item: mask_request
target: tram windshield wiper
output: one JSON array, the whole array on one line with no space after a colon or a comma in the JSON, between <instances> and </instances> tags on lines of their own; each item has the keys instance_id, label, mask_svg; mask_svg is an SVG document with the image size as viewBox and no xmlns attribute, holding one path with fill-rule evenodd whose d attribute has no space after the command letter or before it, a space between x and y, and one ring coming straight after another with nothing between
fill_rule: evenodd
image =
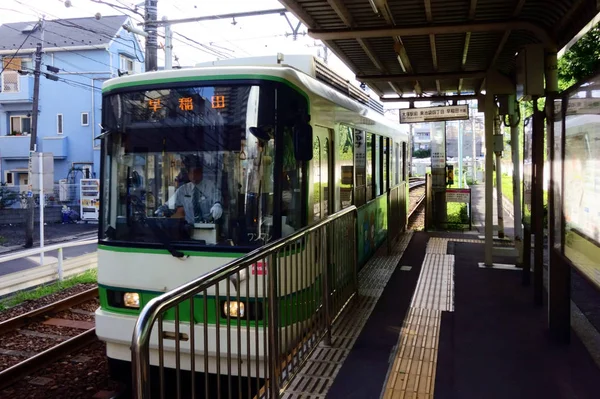
<instances>
[{"instance_id":1,"label":"tram windshield wiper","mask_svg":"<svg viewBox=\"0 0 600 399\"><path fill-rule=\"evenodd\" d=\"M165 248L173 257L182 258L186 255L184 253L174 248L168 236L165 231L155 218L148 218L144 218L146 223L151 229L155 236Z\"/></svg>"}]
</instances>

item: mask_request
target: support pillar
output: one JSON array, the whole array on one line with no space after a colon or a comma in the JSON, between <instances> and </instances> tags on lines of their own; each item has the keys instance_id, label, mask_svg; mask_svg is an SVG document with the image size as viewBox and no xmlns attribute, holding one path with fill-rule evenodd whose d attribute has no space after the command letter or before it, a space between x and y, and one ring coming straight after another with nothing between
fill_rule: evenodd
<instances>
[{"instance_id":1,"label":"support pillar","mask_svg":"<svg viewBox=\"0 0 600 399\"><path fill-rule=\"evenodd\" d=\"M485 199L485 256L484 261L485 265L491 267L493 264L493 159L494 155L493 146L493 139L495 108L494 94L488 92L485 97L485 102L484 106L485 114Z\"/></svg>"},{"instance_id":2,"label":"support pillar","mask_svg":"<svg viewBox=\"0 0 600 399\"><path fill-rule=\"evenodd\" d=\"M562 225L562 198L556 184L563 185L562 172L563 164L562 160L564 149L562 143L563 132L561 126L557 126L557 123L562 123L562 107L559 115L555 113L554 101L558 93L557 59L556 49L551 49L546 53L545 64L546 88L546 109L548 140L548 152L550 156L550 180L548 200L549 261L548 276L548 323L551 336L557 341L563 343L570 343L571 295L571 270L560 254L563 228L555 228Z\"/></svg>"},{"instance_id":3,"label":"support pillar","mask_svg":"<svg viewBox=\"0 0 600 399\"><path fill-rule=\"evenodd\" d=\"M499 117L497 114L495 108L495 121L494 150L496 157L496 179L497 209L498 231L498 238L504 238L503 201L502 186L501 160L503 148L503 140L502 129Z\"/></svg>"},{"instance_id":4,"label":"support pillar","mask_svg":"<svg viewBox=\"0 0 600 399\"><path fill-rule=\"evenodd\" d=\"M544 114L538 108L538 97L534 95L533 102L533 144L532 142L533 166L532 205L532 223L534 238L534 270L533 274L534 296L534 303L539 306L543 305L543 240L544 236L543 215L543 177L544 155Z\"/></svg>"},{"instance_id":5,"label":"support pillar","mask_svg":"<svg viewBox=\"0 0 600 399\"><path fill-rule=\"evenodd\" d=\"M522 267L523 259L523 245L522 240L523 236L522 223L521 194L521 184L520 173L521 169L519 149L519 130L520 114L518 111L518 105L515 96L510 95L508 102L509 115L511 134L511 150L513 166L513 185L512 189L513 193L514 232L514 237L515 247L518 253L517 265Z\"/></svg>"}]
</instances>

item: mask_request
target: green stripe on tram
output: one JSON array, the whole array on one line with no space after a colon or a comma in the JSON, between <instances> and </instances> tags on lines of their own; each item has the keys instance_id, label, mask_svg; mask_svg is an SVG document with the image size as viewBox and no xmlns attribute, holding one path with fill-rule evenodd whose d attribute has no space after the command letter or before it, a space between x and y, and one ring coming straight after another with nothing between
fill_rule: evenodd
<instances>
[{"instance_id":1,"label":"green stripe on tram","mask_svg":"<svg viewBox=\"0 0 600 399\"><path fill-rule=\"evenodd\" d=\"M167 249L142 248L136 247L125 247L100 244L97 249L115 252L126 253L137 253L152 254L171 255ZM182 252L187 256L202 257L211 257L234 258L240 258L248 254L244 252L216 252L183 250Z\"/></svg>"},{"instance_id":2,"label":"green stripe on tram","mask_svg":"<svg viewBox=\"0 0 600 399\"><path fill-rule=\"evenodd\" d=\"M112 84L102 88L102 94L108 94L112 91L117 89L141 86L147 86L163 84L186 82L192 83L195 82L214 81L225 80L251 80L255 79L272 81L286 84L304 96L307 101L309 100L308 95L300 88L293 83L283 78L277 76L258 74L236 74L232 75L221 75L199 76L191 76L164 78L138 80Z\"/></svg>"},{"instance_id":3,"label":"green stripe on tram","mask_svg":"<svg viewBox=\"0 0 600 399\"><path fill-rule=\"evenodd\" d=\"M298 292L292 293L280 298L279 325L283 327L308 319L314 314L316 309L322 306L322 278L317 278L313 285ZM118 314L135 316L139 315L140 310L110 306L108 302L108 290L120 292L136 292L140 294L140 303L141 309L152 300L164 293L135 289L128 289L120 287L114 287L98 284L101 308L106 311ZM215 326L219 315L219 324L223 326L227 325L227 318L221 314L222 304L228 297L220 294L218 302L216 296L209 295L207 299L206 314L206 322ZM240 300L247 304L261 303L258 323L259 327L265 324L268 318L268 304L262 298L246 300L244 296L246 287L241 287ZM204 323L204 299L198 295L194 300L194 323ZM181 321L190 322L190 302L187 300L179 305L179 316ZM164 320L175 321L175 309L171 308L166 312ZM350 281L350 276L340 282L340 289L344 288ZM237 295L232 287L229 300L233 301L237 300ZM256 325L254 315L251 315L249 326ZM233 326L237 325L237 318L230 317L230 322ZM246 326L246 317L240 319L240 326Z\"/></svg>"}]
</instances>

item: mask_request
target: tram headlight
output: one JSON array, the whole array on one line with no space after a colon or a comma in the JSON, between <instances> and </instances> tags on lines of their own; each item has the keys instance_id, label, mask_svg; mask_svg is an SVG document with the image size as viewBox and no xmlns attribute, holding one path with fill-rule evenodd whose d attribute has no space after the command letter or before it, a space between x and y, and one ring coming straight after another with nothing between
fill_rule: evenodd
<instances>
[{"instance_id":1,"label":"tram headlight","mask_svg":"<svg viewBox=\"0 0 600 399\"><path fill-rule=\"evenodd\" d=\"M229 316L230 317L241 318L245 316L245 306L244 302L238 301L227 301L223 303L223 312L225 317Z\"/></svg>"},{"instance_id":2,"label":"tram headlight","mask_svg":"<svg viewBox=\"0 0 600 399\"><path fill-rule=\"evenodd\" d=\"M123 302L125 306L125 307L132 308L139 308L140 306L140 300L139 293L133 292L127 292L123 294Z\"/></svg>"}]
</instances>

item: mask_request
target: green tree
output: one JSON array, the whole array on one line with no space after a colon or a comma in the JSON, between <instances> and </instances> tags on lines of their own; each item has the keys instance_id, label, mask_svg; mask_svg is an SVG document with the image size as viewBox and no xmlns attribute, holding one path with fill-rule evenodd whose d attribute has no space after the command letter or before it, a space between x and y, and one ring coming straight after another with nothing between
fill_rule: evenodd
<instances>
[{"instance_id":1,"label":"green tree","mask_svg":"<svg viewBox=\"0 0 600 399\"><path fill-rule=\"evenodd\" d=\"M581 80L597 72L600 66L600 25L596 25L577 41L558 61L558 66L559 88L561 91L566 89Z\"/></svg>"}]
</instances>

